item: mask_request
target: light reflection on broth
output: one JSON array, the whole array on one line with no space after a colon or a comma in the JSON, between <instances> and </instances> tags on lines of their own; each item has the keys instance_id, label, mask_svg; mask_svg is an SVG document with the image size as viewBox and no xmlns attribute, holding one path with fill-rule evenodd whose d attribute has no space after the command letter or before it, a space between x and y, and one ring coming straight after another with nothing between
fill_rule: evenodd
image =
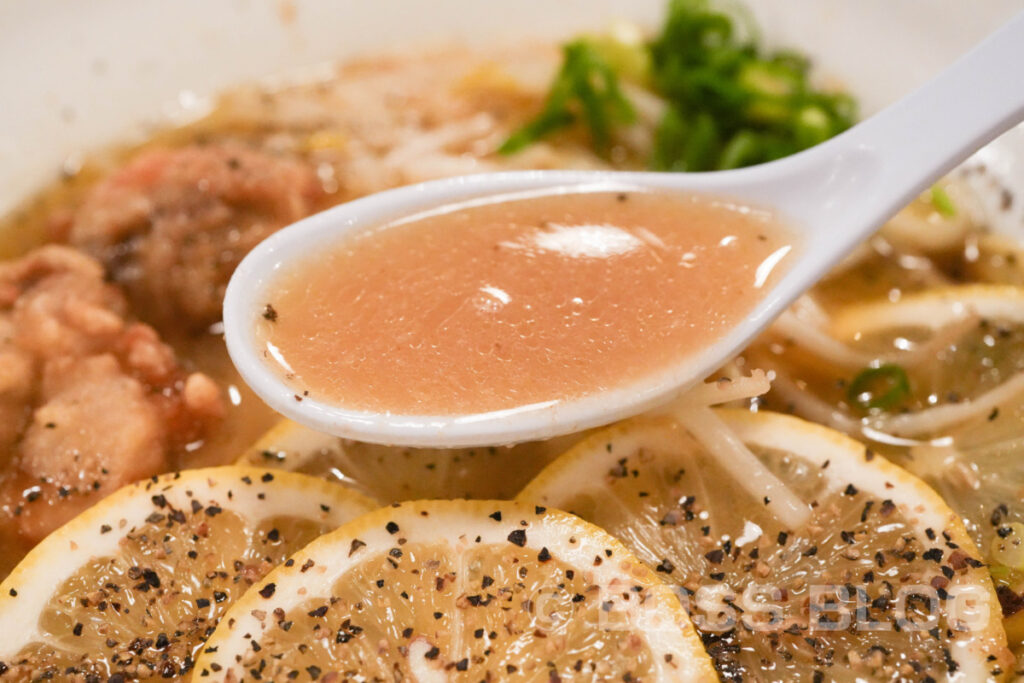
<instances>
[{"instance_id":1,"label":"light reflection on broth","mask_svg":"<svg viewBox=\"0 0 1024 683\"><path fill-rule=\"evenodd\" d=\"M284 272L268 287L266 307L258 323L268 359L300 393L352 409L410 414L460 414L496 411L592 394L656 374L718 339L752 309L791 249L786 233L769 214L725 202L660 193L603 191L495 199L414 217L346 239Z\"/></svg>"}]
</instances>

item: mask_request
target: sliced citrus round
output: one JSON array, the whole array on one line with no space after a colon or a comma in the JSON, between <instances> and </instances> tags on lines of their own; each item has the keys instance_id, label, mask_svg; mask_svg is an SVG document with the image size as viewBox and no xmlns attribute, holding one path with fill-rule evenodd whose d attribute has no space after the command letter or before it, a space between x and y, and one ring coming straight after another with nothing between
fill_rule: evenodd
<instances>
[{"instance_id":1,"label":"sliced citrus round","mask_svg":"<svg viewBox=\"0 0 1024 683\"><path fill-rule=\"evenodd\" d=\"M955 514L919 480L836 431L775 413L705 409L686 430L676 420L644 418L621 423L591 436L544 470L520 495L520 501L562 507L598 524L620 539L680 591L721 677L726 680L927 680L1000 678L1007 669L1008 653L996 597L977 550ZM745 448L809 506L807 521L794 527L779 523L765 498L749 493L749 483L740 484L724 460L732 448Z\"/></svg>"},{"instance_id":2,"label":"sliced citrus round","mask_svg":"<svg viewBox=\"0 0 1024 683\"><path fill-rule=\"evenodd\" d=\"M770 368L776 375L765 405L834 426L868 443L933 486L965 521L974 540L989 559L991 545L1009 522L1024 521L1024 315L1024 288L999 285L967 285L932 289L891 302L887 300L847 306L828 316L797 310L789 312L777 328L748 352L749 361Z\"/></svg>"},{"instance_id":3,"label":"sliced citrus round","mask_svg":"<svg viewBox=\"0 0 1024 683\"><path fill-rule=\"evenodd\" d=\"M239 464L278 468L310 474L349 486L383 502L422 499L454 498L503 499L511 498L544 466L580 439L583 435L572 435L506 447L485 447L450 449L429 449L387 446L344 439L319 432L284 418L239 459Z\"/></svg>"},{"instance_id":4,"label":"sliced citrus round","mask_svg":"<svg viewBox=\"0 0 1024 683\"><path fill-rule=\"evenodd\" d=\"M196 681L308 680L501 681L575 680L678 681L715 680L714 671L678 599L647 567L607 533L567 513L505 501L418 501L399 504L370 513L311 543L268 576L233 606L205 647L196 665Z\"/></svg>"},{"instance_id":5,"label":"sliced citrus round","mask_svg":"<svg viewBox=\"0 0 1024 683\"><path fill-rule=\"evenodd\" d=\"M131 680L150 677L179 678L189 674L196 651L234 600L281 561L313 539L376 506L359 494L308 476L254 468L220 467L165 475L124 487L54 532L29 553L0 586L0 680Z\"/></svg>"}]
</instances>

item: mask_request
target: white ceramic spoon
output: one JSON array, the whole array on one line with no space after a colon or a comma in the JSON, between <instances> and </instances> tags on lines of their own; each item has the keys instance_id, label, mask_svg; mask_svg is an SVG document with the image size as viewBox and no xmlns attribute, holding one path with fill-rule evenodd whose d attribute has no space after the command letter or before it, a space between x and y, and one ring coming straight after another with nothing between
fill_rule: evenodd
<instances>
[{"instance_id":1,"label":"white ceramic spoon","mask_svg":"<svg viewBox=\"0 0 1024 683\"><path fill-rule=\"evenodd\" d=\"M230 354L245 381L274 409L320 431L366 441L402 445L441 447L504 444L568 433L618 420L667 403L733 356L846 254L928 186L985 143L1024 118L1024 17L1022 13L919 90L836 138L789 158L747 169L709 173L673 173L561 171L525 171L458 177L387 191L332 208L283 229L255 248L241 263L228 286L224 307L225 336ZM256 322L264 308L267 284L279 270L337 241L340 236L428 209L485 196L553 188L654 189L722 196L773 210L797 235L798 249L787 270L746 319L710 346L658 374L594 395L482 414L441 416L381 414L348 410L310 398L300 401L262 356L264 350L255 334Z\"/></svg>"}]
</instances>

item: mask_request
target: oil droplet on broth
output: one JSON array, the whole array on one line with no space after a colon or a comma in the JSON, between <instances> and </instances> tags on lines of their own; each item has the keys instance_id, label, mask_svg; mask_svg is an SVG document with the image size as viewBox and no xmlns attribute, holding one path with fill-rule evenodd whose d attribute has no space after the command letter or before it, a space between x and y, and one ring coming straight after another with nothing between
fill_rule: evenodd
<instances>
[{"instance_id":1,"label":"oil droplet on broth","mask_svg":"<svg viewBox=\"0 0 1024 683\"><path fill-rule=\"evenodd\" d=\"M749 313L786 262L792 246L788 234L769 213L713 199L656 192L601 192L538 195L472 203L416 216L347 237L277 276L266 293L267 314L260 316L258 334L270 362L298 392L347 409L415 415L473 414L570 399L625 385L669 367L717 340Z\"/></svg>"}]
</instances>

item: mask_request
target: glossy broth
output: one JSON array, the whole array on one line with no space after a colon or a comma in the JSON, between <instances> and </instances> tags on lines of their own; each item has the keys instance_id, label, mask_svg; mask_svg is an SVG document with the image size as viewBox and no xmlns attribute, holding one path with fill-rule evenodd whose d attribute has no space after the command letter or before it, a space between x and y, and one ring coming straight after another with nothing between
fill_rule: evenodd
<instances>
[{"instance_id":1,"label":"glossy broth","mask_svg":"<svg viewBox=\"0 0 1024 683\"><path fill-rule=\"evenodd\" d=\"M347 238L279 276L269 289L259 329L267 358L301 394L350 409L407 414L471 414L574 398L621 386L658 372L717 340L749 313L791 249L785 232L770 214L719 201L657 192L604 192L549 194L468 205L405 220Z\"/></svg>"}]
</instances>

